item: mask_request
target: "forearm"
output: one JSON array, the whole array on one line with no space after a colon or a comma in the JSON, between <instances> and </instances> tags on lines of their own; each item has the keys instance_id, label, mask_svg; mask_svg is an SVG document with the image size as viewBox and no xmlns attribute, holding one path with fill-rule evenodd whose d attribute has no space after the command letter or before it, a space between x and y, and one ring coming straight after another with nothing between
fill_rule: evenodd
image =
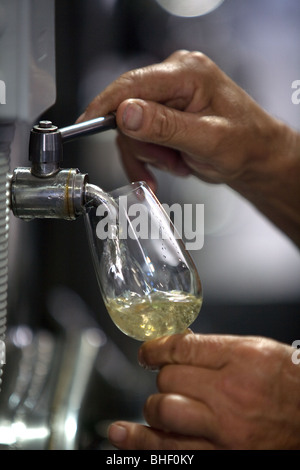
<instances>
[{"instance_id":1,"label":"forearm","mask_svg":"<svg viewBox=\"0 0 300 470\"><path fill-rule=\"evenodd\" d=\"M230 186L237 191L248 200L262 213L280 229L300 248L300 134L281 123L277 123L278 129L274 138L273 154L271 153L265 160L254 163L252 168L240 179L233 182Z\"/></svg>"}]
</instances>

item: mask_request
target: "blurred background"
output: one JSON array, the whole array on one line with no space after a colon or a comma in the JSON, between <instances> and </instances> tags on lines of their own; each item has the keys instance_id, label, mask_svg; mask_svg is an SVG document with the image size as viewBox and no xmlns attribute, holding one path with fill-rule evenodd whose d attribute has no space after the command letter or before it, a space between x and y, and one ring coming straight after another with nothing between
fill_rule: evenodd
<instances>
[{"instance_id":1,"label":"blurred background","mask_svg":"<svg viewBox=\"0 0 300 470\"><path fill-rule=\"evenodd\" d=\"M300 17L299 0L225 0L215 9L201 16L192 7L203 2L184 1L185 11L168 11L168 1L138 0L58 0L55 6L56 40L56 75L57 101L42 117L51 120L60 127L73 123L92 99L120 74L128 70L161 61L177 49L197 50L204 52L268 111L300 131L300 107L291 103L291 83L300 77L299 31ZM245 200L225 186L205 184L193 177L181 179L154 169L158 182L158 197L162 203L204 203L204 247L200 250L191 252L203 284L204 302L200 315L192 327L195 332L264 335L290 344L300 336L300 254L290 240L270 223ZM116 418L142 418L142 404L147 395L155 389L155 374L141 370L137 363L138 342L123 335L111 321L103 305L90 254L83 219L74 222L54 221L34 221L29 224L13 219L11 229L8 323L12 328L22 324L35 329L40 327L53 332L55 323L73 324L79 304L88 315L88 324L101 329L113 346L103 355L98 367L101 372L86 399L86 422L92 421L93 432L82 437L80 447L98 446L103 432L103 423ZM64 150L64 167L76 167L89 174L90 182L110 191L128 183L119 158L115 130L66 144ZM28 166L26 151L19 165Z\"/></svg>"}]
</instances>

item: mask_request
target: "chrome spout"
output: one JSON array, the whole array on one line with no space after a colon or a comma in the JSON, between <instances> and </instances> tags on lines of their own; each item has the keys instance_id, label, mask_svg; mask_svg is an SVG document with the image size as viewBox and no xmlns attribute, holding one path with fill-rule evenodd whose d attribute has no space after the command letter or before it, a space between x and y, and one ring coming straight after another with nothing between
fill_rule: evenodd
<instances>
[{"instance_id":1,"label":"chrome spout","mask_svg":"<svg viewBox=\"0 0 300 470\"><path fill-rule=\"evenodd\" d=\"M102 204L108 208L110 211L112 207L116 207L116 203L113 198L107 193L97 186L92 184L87 183L85 186L85 195L84 193L85 203L86 207L97 207Z\"/></svg>"}]
</instances>

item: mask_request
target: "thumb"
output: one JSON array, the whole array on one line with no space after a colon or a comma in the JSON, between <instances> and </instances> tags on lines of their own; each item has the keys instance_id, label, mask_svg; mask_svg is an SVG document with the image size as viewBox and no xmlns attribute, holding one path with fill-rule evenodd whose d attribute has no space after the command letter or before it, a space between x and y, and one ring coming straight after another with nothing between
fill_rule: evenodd
<instances>
[{"instance_id":1,"label":"thumb","mask_svg":"<svg viewBox=\"0 0 300 470\"><path fill-rule=\"evenodd\" d=\"M195 114L180 111L154 102L137 99L131 99L123 102L119 107L117 113L117 122L119 130L126 135L134 138L138 140L166 146L179 150L188 151L198 147L197 142L193 142L193 138L199 138L199 127L198 132L194 133L194 129L200 125Z\"/></svg>"}]
</instances>

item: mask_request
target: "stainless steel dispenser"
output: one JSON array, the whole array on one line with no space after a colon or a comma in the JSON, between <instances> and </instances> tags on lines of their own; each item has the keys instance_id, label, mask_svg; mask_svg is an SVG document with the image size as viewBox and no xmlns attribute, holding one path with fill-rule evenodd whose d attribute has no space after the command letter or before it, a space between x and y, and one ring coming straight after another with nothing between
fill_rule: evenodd
<instances>
[{"instance_id":1,"label":"stainless steel dispenser","mask_svg":"<svg viewBox=\"0 0 300 470\"><path fill-rule=\"evenodd\" d=\"M63 143L75 138L116 128L115 114L110 115L60 129L49 121L42 121L31 129L29 145L29 157L32 167L19 167L14 170L11 179L11 208L15 216L22 219L45 218L56 218L72 220L82 214L85 202L85 191L88 180L88 175L80 173L78 169L71 168L65 169L60 167L63 157Z\"/></svg>"}]
</instances>

